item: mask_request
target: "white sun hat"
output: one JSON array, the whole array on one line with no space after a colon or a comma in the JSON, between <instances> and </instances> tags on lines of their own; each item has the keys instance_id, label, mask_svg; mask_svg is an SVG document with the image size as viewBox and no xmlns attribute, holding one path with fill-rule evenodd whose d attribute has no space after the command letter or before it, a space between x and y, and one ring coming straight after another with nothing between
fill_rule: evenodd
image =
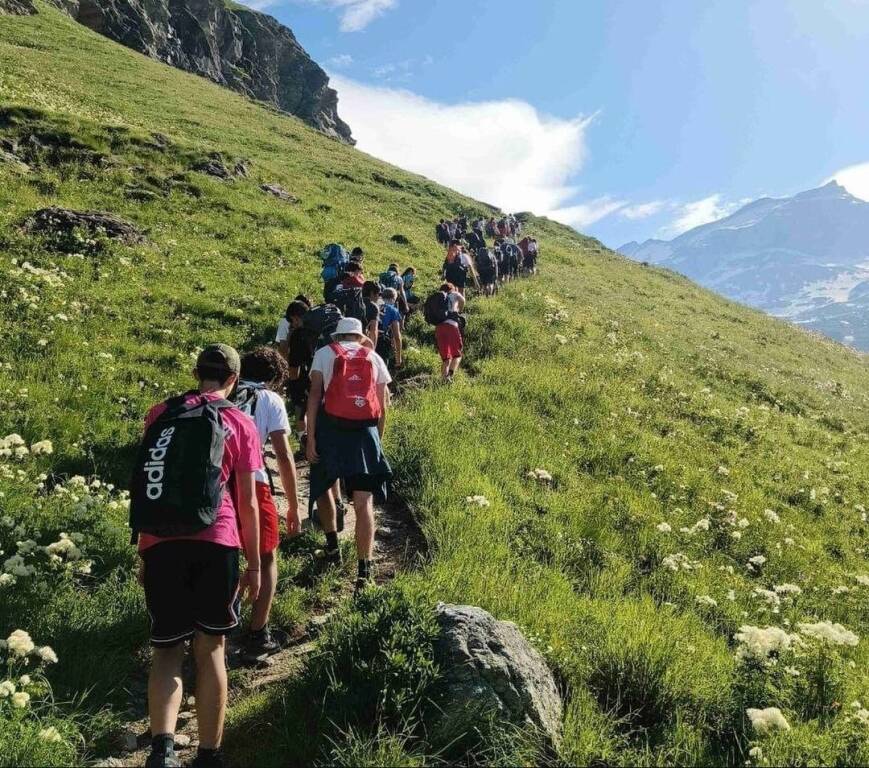
<instances>
[{"instance_id":1,"label":"white sun hat","mask_svg":"<svg viewBox=\"0 0 869 768\"><path fill-rule=\"evenodd\" d=\"M331 334L333 338L343 335L356 335L360 337L365 337L361 321L355 318L342 318L338 323L334 332Z\"/></svg>"}]
</instances>

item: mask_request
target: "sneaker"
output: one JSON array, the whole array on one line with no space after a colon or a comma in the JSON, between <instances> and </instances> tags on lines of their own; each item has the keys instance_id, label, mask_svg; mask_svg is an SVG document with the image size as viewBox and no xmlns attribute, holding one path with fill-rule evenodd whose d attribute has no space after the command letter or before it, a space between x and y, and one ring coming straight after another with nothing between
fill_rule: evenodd
<instances>
[{"instance_id":1,"label":"sneaker","mask_svg":"<svg viewBox=\"0 0 869 768\"><path fill-rule=\"evenodd\" d=\"M343 556L340 547L331 550L326 548L325 552L325 557L327 565L341 566L343 562Z\"/></svg>"},{"instance_id":2,"label":"sneaker","mask_svg":"<svg viewBox=\"0 0 869 768\"><path fill-rule=\"evenodd\" d=\"M190 768L226 768L226 764L225 759L221 750L217 750L206 754L199 752L190 764Z\"/></svg>"},{"instance_id":3,"label":"sneaker","mask_svg":"<svg viewBox=\"0 0 869 768\"><path fill-rule=\"evenodd\" d=\"M162 751L152 751L146 760L145 764L145 768L181 768L182 763L174 750L174 745L167 745Z\"/></svg>"},{"instance_id":4,"label":"sneaker","mask_svg":"<svg viewBox=\"0 0 869 768\"><path fill-rule=\"evenodd\" d=\"M263 630L249 633L242 650L244 660L248 663L254 663L258 661L263 661L267 658L276 654L281 650L281 645L273 636L267 626Z\"/></svg>"}]
</instances>

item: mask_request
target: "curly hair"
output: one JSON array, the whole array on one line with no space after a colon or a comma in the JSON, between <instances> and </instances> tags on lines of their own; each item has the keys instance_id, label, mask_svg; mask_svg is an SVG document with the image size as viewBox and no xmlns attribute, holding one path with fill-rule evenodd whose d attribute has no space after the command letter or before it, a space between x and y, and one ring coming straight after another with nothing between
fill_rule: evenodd
<instances>
[{"instance_id":1,"label":"curly hair","mask_svg":"<svg viewBox=\"0 0 869 768\"><path fill-rule=\"evenodd\" d=\"M242 356L240 377L245 380L260 383L265 383L272 390L276 392L282 391L289 377L289 368L286 359L273 347L261 346Z\"/></svg>"}]
</instances>

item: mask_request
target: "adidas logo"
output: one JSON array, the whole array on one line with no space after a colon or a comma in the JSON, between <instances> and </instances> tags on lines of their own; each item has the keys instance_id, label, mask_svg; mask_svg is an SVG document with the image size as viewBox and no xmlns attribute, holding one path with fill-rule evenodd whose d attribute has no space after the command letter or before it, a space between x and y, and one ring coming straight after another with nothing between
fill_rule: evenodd
<instances>
[{"instance_id":1,"label":"adidas logo","mask_svg":"<svg viewBox=\"0 0 869 768\"><path fill-rule=\"evenodd\" d=\"M356 382L361 381L361 377L357 374L351 375L348 379L349 382Z\"/></svg>"}]
</instances>

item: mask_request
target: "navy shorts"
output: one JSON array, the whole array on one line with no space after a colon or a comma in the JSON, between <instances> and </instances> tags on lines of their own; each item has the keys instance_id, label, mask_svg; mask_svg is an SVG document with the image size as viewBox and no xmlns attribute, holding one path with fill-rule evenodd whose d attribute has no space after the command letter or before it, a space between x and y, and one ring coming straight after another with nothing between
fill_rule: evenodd
<instances>
[{"instance_id":1,"label":"navy shorts","mask_svg":"<svg viewBox=\"0 0 869 768\"><path fill-rule=\"evenodd\" d=\"M141 552L144 563L144 586L146 603L151 619L151 646L167 648L172 647L192 637L196 631L215 636L227 635L238 626L239 618L237 600L239 588L239 549L208 542L185 540L173 540L157 544Z\"/></svg>"}]
</instances>

